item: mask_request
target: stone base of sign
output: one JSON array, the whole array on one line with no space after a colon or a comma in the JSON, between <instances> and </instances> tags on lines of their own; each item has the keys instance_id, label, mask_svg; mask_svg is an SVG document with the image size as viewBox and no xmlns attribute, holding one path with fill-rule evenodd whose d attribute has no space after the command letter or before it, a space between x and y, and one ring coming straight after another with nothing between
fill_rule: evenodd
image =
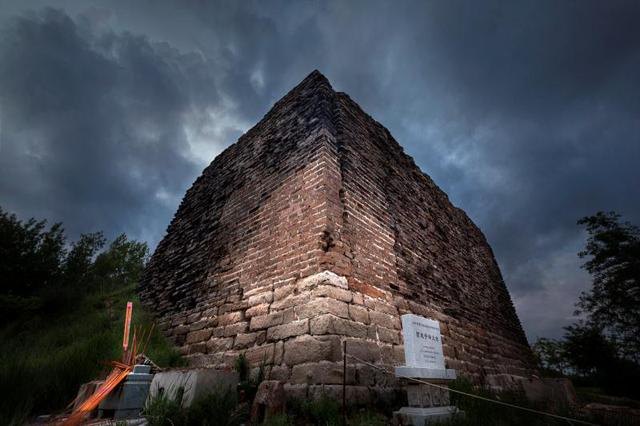
<instances>
[{"instance_id":1,"label":"stone base of sign","mask_svg":"<svg viewBox=\"0 0 640 426\"><path fill-rule=\"evenodd\" d=\"M448 389L443 389L448 383L456 378L456 370L448 369L432 369L402 366L396 368L396 377L406 379L406 384L408 407L403 407L398 411L394 412L394 423L400 425L421 425L446 421L454 415L464 415L456 406L450 406L450 397ZM436 384L440 387L430 386L429 384L416 382L405 378L415 378L428 383Z\"/></svg>"},{"instance_id":2,"label":"stone base of sign","mask_svg":"<svg viewBox=\"0 0 640 426\"><path fill-rule=\"evenodd\" d=\"M437 380L441 380L446 383L447 382L456 379L456 371L452 369L436 369L422 368L403 366L395 367L395 374L397 378L407 377L421 379L429 379L428 381L435 384Z\"/></svg>"},{"instance_id":3,"label":"stone base of sign","mask_svg":"<svg viewBox=\"0 0 640 426\"><path fill-rule=\"evenodd\" d=\"M408 405L411 407L437 407L448 406L450 402L449 393L448 389L437 388L424 384L408 384L406 388L407 390L407 395Z\"/></svg>"},{"instance_id":4,"label":"stone base of sign","mask_svg":"<svg viewBox=\"0 0 640 426\"><path fill-rule=\"evenodd\" d=\"M393 413L394 417L394 423L397 425L419 425L421 426L426 424L443 423L449 421L454 416L463 415L464 413L454 406L444 406L442 407L432 407L428 408L416 407L402 407L400 410Z\"/></svg>"},{"instance_id":5,"label":"stone base of sign","mask_svg":"<svg viewBox=\"0 0 640 426\"><path fill-rule=\"evenodd\" d=\"M124 381L109 394L99 405L99 417L111 417L116 420L139 417L148 395L150 386L154 375L150 373L151 366L147 365L135 365L132 372L128 374Z\"/></svg>"}]
</instances>

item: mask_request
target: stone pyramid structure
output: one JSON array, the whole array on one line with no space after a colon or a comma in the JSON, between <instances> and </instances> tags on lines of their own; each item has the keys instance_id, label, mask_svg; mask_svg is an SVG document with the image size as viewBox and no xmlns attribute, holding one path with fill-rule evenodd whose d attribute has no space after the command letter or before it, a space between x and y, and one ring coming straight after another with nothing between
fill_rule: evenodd
<instances>
[{"instance_id":1,"label":"stone pyramid structure","mask_svg":"<svg viewBox=\"0 0 640 426\"><path fill-rule=\"evenodd\" d=\"M369 362L386 366L401 365L404 357L400 315L408 312L440 321L447 365L475 381L499 387L531 374L531 352L490 247L484 236L463 211L453 206L444 192L406 155L387 129L370 117L346 94L334 91L326 78L315 70L275 105L260 122L214 160L188 190L164 237L150 260L139 288L141 300L157 314L161 327L194 366L230 367L242 352L253 365L265 364L271 379L286 381L288 393L305 396L339 387L342 382L342 342L347 340L349 353ZM383 376L364 364L351 363L348 372L350 398L367 400L373 393L396 386L393 378Z\"/></svg>"}]
</instances>

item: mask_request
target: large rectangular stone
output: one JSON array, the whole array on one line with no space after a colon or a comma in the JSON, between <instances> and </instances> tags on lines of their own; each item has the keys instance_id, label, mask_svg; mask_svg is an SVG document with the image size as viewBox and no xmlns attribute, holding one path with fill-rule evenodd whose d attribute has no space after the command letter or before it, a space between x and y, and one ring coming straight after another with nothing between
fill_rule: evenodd
<instances>
[{"instance_id":1,"label":"large rectangular stone","mask_svg":"<svg viewBox=\"0 0 640 426\"><path fill-rule=\"evenodd\" d=\"M197 331L202 329L210 325L210 321L207 319L205 319L200 321L192 323L189 327L189 331Z\"/></svg>"},{"instance_id":2,"label":"large rectangular stone","mask_svg":"<svg viewBox=\"0 0 640 426\"><path fill-rule=\"evenodd\" d=\"M398 317L383 313L375 311L369 311L369 317L372 324L380 325L387 328L397 329L399 330L401 329L400 320Z\"/></svg>"},{"instance_id":3,"label":"large rectangular stone","mask_svg":"<svg viewBox=\"0 0 640 426\"><path fill-rule=\"evenodd\" d=\"M368 387L364 386L346 385L346 399L351 406L360 406L371 405L372 401L371 391ZM308 385L308 399L317 399L325 395L326 395L333 399L341 401L343 388L341 384L336 385Z\"/></svg>"},{"instance_id":4,"label":"large rectangular stone","mask_svg":"<svg viewBox=\"0 0 640 426\"><path fill-rule=\"evenodd\" d=\"M299 384L305 383L310 384L342 384L343 380L343 365L339 362L334 362L322 361L318 363L312 363L300 364L293 367L291 372L290 383ZM355 384L355 368L348 364L346 374L346 383L351 384Z\"/></svg>"},{"instance_id":5,"label":"large rectangular stone","mask_svg":"<svg viewBox=\"0 0 640 426\"><path fill-rule=\"evenodd\" d=\"M267 340L271 341L276 340L281 340L290 337L309 333L309 319L303 319L301 320L295 321L277 326L271 327L267 330Z\"/></svg>"},{"instance_id":6,"label":"large rectangular stone","mask_svg":"<svg viewBox=\"0 0 640 426\"><path fill-rule=\"evenodd\" d=\"M203 329L205 330L200 330L191 332L187 334L186 341L186 343L190 344L191 343L202 342L207 340L211 337L212 333L212 329Z\"/></svg>"},{"instance_id":7,"label":"large rectangular stone","mask_svg":"<svg viewBox=\"0 0 640 426\"><path fill-rule=\"evenodd\" d=\"M269 284L270 285L256 287L244 292L244 297L247 298L260 293L268 292L273 290L273 285Z\"/></svg>"},{"instance_id":8,"label":"large rectangular stone","mask_svg":"<svg viewBox=\"0 0 640 426\"><path fill-rule=\"evenodd\" d=\"M312 318L310 321L310 333L314 335L332 334L339 335L357 337L367 337L367 326L356 322L340 318L330 314L325 314Z\"/></svg>"},{"instance_id":9,"label":"large rectangular stone","mask_svg":"<svg viewBox=\"0 0 640 426\"><path fill-rule=\"evenodd\" d=\"M286 366L274 365L269 373L269 379L271 380L288 381L290 377L291 373L291 369Z\"/></svg>"},{"instance_id":10,"label":"large rectangular stone","mask_svg":"<svg viewBox=\"0 0 640 426\"><path fill-rule=\"evenodd\" d=\"M301 291L309 290L317 287L320 285L330 285L346 289L348 288L348 283L345 277L340 276L332 272L328 271L324 271L319 273L306 277L302 279L297 282L298 289Z\"/></svg>"},{"instance_id":11,"label":"large rectangular stone","mask_svg":"<svg viewBox=\"0 0 640 426\"><path fill-rule=\"evenodd\" d=\"M293 294L296 288L297 287L293 284L289 284L281 287L276 288L274 291L274 301L278 301L284 299L289 296Z\"/></svg>"},{"instance_id":12,"label":"large rectangular stone","mask_svg":"<svg viewBox=\"0 0 640 426\"><path fill-rule=\"evenodd\" d=\"M392 315L398 315L398 309L393 305L377 299L369 297L365 297L364 303L366 307L372 310L385 313Z\"/></svg>"},{"instance_id":13,"label":"large rectangular stone","mask_svg":"<svg viewBox=\"0 0 640 426\"><path fill-rule=\"evenodd\" d=\"M349 314L351 319L357 322L364 324L369 324L369 317L368 310L364 307L359 306L355 305L349 305Z\"/></svg>"},{"instance_id":14,"label":"large rectangular stone","mask_svg":"<svg viewBox=\"0 0 640 426\"><path fill-rule=\"evenodd\" d=\"M313 300L308 303L301 306L296 306L295 311L299 318L312 318L320 315L329 313L344 318L349 318L348 305L344 302L328 298L322 298Z\"/></svg>"},{"instance_id":15,"label":"large rectangular stone","mask_svg":"<svg viewBox=\"0 0 640 426\"><path fill-rule=\"evenodd\" d=\"M206 343L204 342L200 342L190 345L189 348L188 353L191 354L202 353L206 353Z\"/></svg>"},{"instance_id":16,"label":"large rectangular stone","mask_svg":"<svg viewBox=\"0 0 640 426\"><path fill-rule=\"evenodd\" d=\"M223 352L232 348L235 340L231 337L228 338L213 338L206 342L207 350L208 353L212 353Z\"/></svg>"},{"instance_id":17,"label":"large rectangular stone","mask_svg":"<svg viewBox=\"0 0 640 426\"><path fill-rule=\"evenodd\" d=\"M352 292L348 290L333 286L329 285L320 285L312 291L312 297L328 297L345 302L349 303L352 299Z\"/></svg>"},{"instance_id":18,"label":"large rectangular stone","mask_svg":"<svg viewBox=\"0 0 640 426\"><path fill-rule=\"evenodd\" d=\"M292 294L283 299L276 301L271 304L271 310L280 310L284 309L291 308L305 304L312 298L309 292L301 294Z\"/></svg>"},{"instance_id":19,"label":"large rectangular stone","mask_svg":"<svg viewBox=\"0 0 640 426\"><path fill-rule=\"evenodd\" d=\"M220 326L224 326L236 323L244 320L244 317L243 312L239 311L228 313L221 315L220 314L217 318L219 327Z\"/></svg>"},{"instance_id":20,"label":"large rectangular stone","mask_svg":"<svg viewBox=\"0 0 640 426\"><path fill-rule=\"evenodd\" d=\"M243 310L247 308L248 304L246 300L244 301L240 301L231 303L227 303L220 306L219 309L219 314L221 315L230 312Z\"/></svg>"},{"instance_id":21,"label":"large rectangular stone","mask_svg":"<svg viewBox=\"0 0 640 426\"><path fill-rule=\"evenodd\" d=\"M351 355L366 362L375 363L381 359L381 353L380 348L377 343L371 341L360 339L348 339L346 346L347 354ZM352 362L357 362L357 360L352 359Z\"/></svg>"},{"instance_id":22,"label":"large rectangular stone","mask_svg":"<svg viewBox=\"0 0 640 426\"><path fill-rule=\"evenodd\" d=\"M234 348L238 349L242 349L247 348L254 345L256 341L258 333L243 333L239 334L235 337Z\"/></svg>"},{"instance_id":23,"label":"large rectangular stone","mask_svg":"<svg viewBox=\"0 0 640 426\"><path fill-rule=\"evenodd\" d=\"M269 291L261 293L252 296L248 298L248 304L249 306L253 306L265 303L271 303L273 300L273 292Z\"/></svg>"},{"instance_id":24,"label":"large rectangular stone","mask_svg":"<svg viewBox=\"0 0 640 426\"><path fill-rule=\"evenodd\" d=\"M283 320L283 312L275 312L267 315L255 316L251 318L250 327L251 330L255 330L268 328L273 326L282 324Z\"/></svg>"},{"instance_id":25,"label":"large rectangular stone","mask_svg":"<svg viewBox=\"0 0 640 426\"><path fill-rule=\"evenodd\" d=\"M181 326L178 326L173 328L171 334L172 335L181 335L186 334L190 331L189 326L185 325Z\"/></svg>"},{"instance_id":26,"label":"large rectangular stone","mask_svg":"<svg viewBox=\"0 0 640 426\"><path fill-rule=\"evenodd\" d=\"M292 385L294 384L285 383L284 386L286 399L291 400L303 402L307 399L308 389L308 385L304 384Z\"/></svg>"},{"instance_id":27,"label":"large rectangular stone","mask_svg":"<svg viewBox=\"0 0 640 426\"><path fill-rule=\"evenodd\" d=\"M240 322L242 323L238 323L226 326L224 329L224 336L227 337L236 336L237 334L244 333L247 331L248 327L248 323L246 322Z\"/></svg>"},{"instance_id":28,"label":"large rectangular stone","mask_svg":"<svg viewBox=\"0 0 640 426\"><path fill-rule=\"evenodd\" d=\"M333 352L332 342L327 340L322 340L318 338L306 335L303 335L287 341L284 344L284 361L287 365L292 366L303 363L310 362L316 362L324 360L331 359Z\"/></svg>"},{"instance_id":29,"label":"large rectangular stone","mask_svg":"<svg viewBox=\"0 0 640 426\"><path fill-rule=\"evenodd\" d=\"M205 318L212 318L217 316L218 312L218 308L214 306L207 309L202 313L202 317Z\"/></svg>"},{"instance_id":30,"label":"large rectangular stone","mask_svg":"<svg viewBox=\"0 0 640 426\"><path fill-rule=\"evenodd\" d=\"M268 365L273 363L274 351L274 344L266 344L266 345L255 347L249 349L245 352L245 356L249 364L252 366Z\"/></svg>"},{"instance_id":31,"label":"large rectangular stone","mask_svg":"<svg viewBox=\"0 0 640 426\"><path fill-rule=\"evenodd\" d=\"M384 327L380 326L376 326L377 335L379 340L383 342L395 344L401 343L401 338L400 331L391 329Z\"/></svg>"},{"instance_id":32,"label":"large rectangular stone","mask_svg":"<svg viewBox=\"0 0 640 426\"><path fill-rule=\"evenodd\" d=\"M245 311L245 317L247 318L251 318L255 316L259 316L268 314L269 310L269 304L266 303L253 306L249 308Z\"/></svg>"},{"instance_id":33,"label":"large rectangular stone","mask_svg":"<svg viewBox=\"0 0 640 426\"><path fill-rule=\"evenodd\" d=\"M191 324L199 320L202 316L202 312L195 312L195 313L188 315L187 318L186 322L187 324Z\"/></svg>"}]
</instances>

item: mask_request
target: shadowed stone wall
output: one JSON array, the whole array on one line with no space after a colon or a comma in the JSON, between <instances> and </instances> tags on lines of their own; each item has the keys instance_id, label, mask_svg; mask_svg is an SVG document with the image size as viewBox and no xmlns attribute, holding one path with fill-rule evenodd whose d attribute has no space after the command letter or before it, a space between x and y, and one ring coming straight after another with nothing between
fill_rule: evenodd
<instances>
[{"instance_id":1,"label":"shadowed stone wall","mask_svg":"<svg viewBox=\"0 0 640 426\"><path fill-rule=\"evenodd\" d=\"M346 94L334 92L326 78L315 71L274 106L265 118L213 161L189 190L146 270L139 290L142 301L157 313L162 327L193 365L229 367L243 351L254 366L266 363L271 379L286 380L288 393L308 397L322 391L338 391L342 382L342 341L347 340L348 352L373 363L390 366L404 363L399 314L412 313L440 320L447 364L479 382L506 387L515 379L531 375L531 353L493 255L482 233L408 157L387 130L361 110ZM398 383L366 366L355 363L348 370L350 398L355 402L391 394Z\"/></svg>"}]
</instances>

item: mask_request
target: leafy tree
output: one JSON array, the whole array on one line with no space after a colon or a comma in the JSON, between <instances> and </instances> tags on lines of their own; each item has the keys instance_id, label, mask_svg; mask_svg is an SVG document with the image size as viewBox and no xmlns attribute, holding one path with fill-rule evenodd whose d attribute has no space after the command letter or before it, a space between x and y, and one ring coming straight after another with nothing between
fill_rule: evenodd
<instances>
[{"instance_id":1,"label":"leafy tree","mask_svg":"<svg viewBox=\"0 0 640 426\"><path fill-rule=\"evenodd\" d=\"M589 291L583 292L577 305L578 309L577 313L586 315L591 328L604 330L610 339L616 343L620 351L620 355L637 363L640 362L640 229L627 222L620 222L621 216L614 212L599 212L595 215L582 218L578 223L585 226L589 236L585 250L579 253L580 258L589 258L583 266L593 277L593 285Z\"/></svg>"},{"instance_id":2,"label":"leafy tree","mask_svg":"<svg viewBox=\"0 0 640 426\"><path fill-rule=\"evenodd\" d=\"M560 340L544 338L540 338L532 345L532 349L537 360L541 368L555 375L556 374L562 375L566 374L570 367L570 364L566 357L565 342Z\"/></svg>"},{"instance_id":3,"label":"leafy tree","mask_svg":"<svg viewBox=\"0 0 640 426\"><path fill-rule=\"evenodd\" d=\"M94 280L100 288L109 288L118 285L128 285L137 283L141 277L148 255L148 247L146 243L128 240L125 234L120 234L111 244L109 249L98 255L93 266Z\"/></svg>"},{"instance_id":4,"label":"leafy tree","mask_svg":"<svg viewBox=\"0 0 640 426\"><path fill-rule=\"evenodd\" d=\"M33 313L37 311L49 315L71 308L81 297L83 293L93 289L106 290L132 285L140 279L148 254L148 248L146 243L129 240L124 234L117 237L106 250L101 252L106 242L104 235L100 232L81 235L79 239L67 246L62 224L56 223L47 229L46 220L38 221L32 218L25 222L19 221L14 214L7 213L0 208L0 319L4 319L27 312Z\"/></svg>"},{"instance_id":5,"label":"leafy tree","mask_svg":"<svg viewBox=\"0 0 640 426\"><path fill-rule=\"evenodd\" d=\"M104 245L106 241L101 231L89 234L82 234L79 240L73 243L72 247L67 255L63 267L64 275L66 283L83 284L90 280L92 271L94 258L99 251Z\"/></svg>"},{"instance_id":6,"label":"leafy tree","mask_svg":"<svg viewBox=\"0 0 640 426\"><path fill-rule=\"evenodd\" d=\"M9 214L0 208L0 290L2 294L20 297L31 296L39 290L46 286L54 286L62 277L61 263L66 254L64 232L61 223L56 223L46 230L46 220L38 221L31 219L24 223L17 219L14 214Z\"/></svg>"},{"instance_id":7,"label":"leafy tree","mask_svg":"<svg viewBox=\"0 0 640 426\"><path fill-rule=\"evenodd\" d=\"M604 374L617 359L617 353L616 348L612 342L606 338L601 329L585 323L578 323L565 328L566 332L564 336L563 348L565 357L579 375L586 376L597 374Z\"/></svg>"}]
</instances>

